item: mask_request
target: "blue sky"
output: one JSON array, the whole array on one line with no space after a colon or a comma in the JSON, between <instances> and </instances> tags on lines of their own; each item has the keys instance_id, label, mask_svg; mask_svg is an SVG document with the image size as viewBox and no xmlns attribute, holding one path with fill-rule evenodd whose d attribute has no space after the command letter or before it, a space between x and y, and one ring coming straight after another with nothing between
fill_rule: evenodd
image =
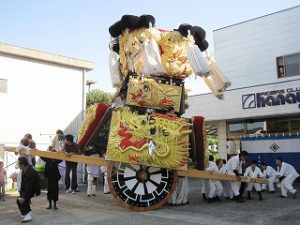
<instances>
[{"instance_id":1,"label":"blue sky","mask_svg":"<svg viewBox=\"0 0 300 225\"><path fill-rule=\"evenodd\" d=\"M193 25L198 25L204 28L207 33L207 39L212 47L213 45L213 30L236 23L295 6L300 4L300 0L253 0L249 1L233 0L212 0L208 1L198 0L164 0L154 0L150 1L136 0L51 0L0 0L0 42L49 52L77 58L84 60L95 62L95 69L89 73L88 79L96 80L97 84L91 87L112 92L113 90L110 80L108 64L108 44L110 37L108 30L109 26L121 18L122 15L127 14L139 15L144 14L151 14L156 17L156 23L157 27L167 29L173 29L178 27L182 23L189 23ZM213 47L209 49L213 52Z\"/></svg>"}]
</instances>

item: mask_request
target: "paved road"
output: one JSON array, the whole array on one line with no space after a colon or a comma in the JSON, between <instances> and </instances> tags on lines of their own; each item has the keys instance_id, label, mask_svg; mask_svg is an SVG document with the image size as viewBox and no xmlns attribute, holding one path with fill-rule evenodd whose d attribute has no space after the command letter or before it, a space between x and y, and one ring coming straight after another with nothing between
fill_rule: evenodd
<instances>
[{"instance_id":1,"label":"paved road","mask_svg":"<svg viewBox=\"0 0 300 225\"><path fill-rule=\"evenodd\" d=\"M279 198L279 192L273 195L265 193L263 196L265 200L261 202L256 199L248 201L245 203L238 203L225 200L219 203L213 203L209 204L201 200L199 192L200 180L192 180L190 183L190 204L185 206L165 206L155 211L139 213L130 211L118 205L111 195L105 195L99 191L99 196L88 198L85 193L85 186L81 187L81 192L76 195L61 193L58 204L59 210L46 210L47 203L45 192L38 197L32 200L32 206L34 219L28 224L37 225L65 225L69 224L76 225L149 225L157 224L162 225L249 225L292 225L300 224L300 193L297 199L283 199ZM17 207L15 203L17 197L16 194L10 194L5 202L0 202L0 225L9 225L20 224L20 215Z\"/></svg>"}]
</instances>

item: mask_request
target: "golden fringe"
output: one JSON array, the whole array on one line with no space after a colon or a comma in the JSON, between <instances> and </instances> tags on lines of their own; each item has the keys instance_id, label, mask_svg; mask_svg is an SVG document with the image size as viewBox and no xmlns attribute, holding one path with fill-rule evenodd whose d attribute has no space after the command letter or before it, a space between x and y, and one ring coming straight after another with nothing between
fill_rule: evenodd
<instances>
[{"instance_id":1,"label":"golden fringe","mask_svg":"<svg viewBox=\"0 0 300 225\"><path fill-rule=\"evenodd\" d=\"M83 138L87 131L91 123L95 120L96 116L96 112L97 106L99 104L93 104L95 105L92 105L86 110L86 114L83 122L78 132L78 142L80 142L82 138Z\"/></svg>"}]
</instances>

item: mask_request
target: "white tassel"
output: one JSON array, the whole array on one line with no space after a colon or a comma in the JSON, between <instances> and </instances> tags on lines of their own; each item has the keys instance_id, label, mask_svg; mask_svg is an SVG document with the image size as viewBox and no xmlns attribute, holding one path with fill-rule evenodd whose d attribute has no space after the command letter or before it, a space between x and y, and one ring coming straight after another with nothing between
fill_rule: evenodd
<instances>
[{"instance_id":1,"label":"white tassel","mask_svg":"<svg viewBox=\"0 0 300 225\"><path fill-rule=\"evenodd\" d=\"M211 70L210 66L209 66L201 52L198 46L194 45L192 45L187 47L187 57L195 75L204 76L206 76L210 74Z\"/></svg>"},{"instance_id":2,"label":"white tassel","mask_svg":"<svg viewBox=\"0 0 300 225\"><path fill-rule=\"evenodd\" d=\"M207 76L210 74L211 70L210 66L209 66L201 52L198 46L197 46L193 43L195 42L193 37L190 33L190 29L188 32L188 36L187 37L190 43L186 50L187 50L187 57L194 73L196 75L203 76Z\"/></svg>"},{"instance_id":3,"label":"white tassel","mask_svg":"<svg viewBox=\"0 0 300 225\"><path fill-rule=\"evenodd\" d=\"M111 77L113 87L120 87L122 84L121 76L119 68L119 61L118 63L119 55L117 53L112 50L110 50L109 59L109 65Z\"/></svg>"},{"instance_id":4,"label":"white tassel","mask_svg":"<svg viewBox=\"0 0 300 225\"><path fill-rule=\"evenodd\" d=\"M164 72L163 68L161 64L161 60L159 50L159 48L157 44L154 40L148 40L150 41L145 41L140 48L138 52L134 57L134 66L135 72L139 74L143 74L145 76L163 74Z\"/></svg>"}]
</instances>

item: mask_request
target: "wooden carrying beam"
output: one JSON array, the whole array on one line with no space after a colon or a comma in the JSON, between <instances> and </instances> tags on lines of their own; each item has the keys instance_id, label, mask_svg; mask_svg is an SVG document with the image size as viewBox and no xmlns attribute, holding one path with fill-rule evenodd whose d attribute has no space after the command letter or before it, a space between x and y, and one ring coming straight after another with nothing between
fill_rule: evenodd
<instances>
[{"instance_id":1,"label":"wooden carrying beam","mask_svg":"<svg viewBox=\"0 0 300 225\"><path fill-rule=\"evenodd\" d=\"M98 158L87 156L81 155L77 155L67 156L63 153L52 152L48 151L43 151L35 149L31 150L30 149L30 154L34 156L56 159L75 162L100 166L105 166L107 167L113 164L115 162L106 160L103 158ZM187 170L177 170L177 175L180 176L184 176L196 178L207 179L211 179L229 181L238 181L236 176L235 175L231 175L216 173L212 173L210 172L193 169L189 169ZM266 180L261 178L256 178L240 177L241 181L243 182L260 183L262 184L266 182ZM5 150L11 152L15 152L16 148L14 147L5 147ZM25 154L25 151L21 150L19 154Z\"/></svg>"},{"instance_id":2,"label":"wooden carrying beam","mask_svg":"<svg viewBox=\"0 0 300 225\"><path fill-rule=\"evenodd\" d=\"M250 178L242 176L241 175L240 180L234 175L223 174L219 173L215 173L193 169L189 169L185 171L181 170L178 170L177 172L177 176L184 176L196 178L207 179L211 179L229 181L235 181L257 183L263 184L266 183L266 180L262 178Z\"/></svg>"},{"instance_id":3,"label":"wooden carrying beam","mask_svg":"<svg viewBox=\"0 0 300 225\"><path fill-rule=\"evenodd\" d=\"M81 155L77 155L67 156L63 153L54 152L48 151L43 151L35 149L31 149L33 150L30 150L30 154L34 156L38 156L40 157L56 159L68 161L82 163L86 164L90 164L100 166L108 166L112 163L111 162L99 157L99 158ZM5 147L5 150L11 152L15 152L16 148L14 147ZM22 150L20 152L21 155L24 155L26 151Z\"/></svg>"}]
</instances>

